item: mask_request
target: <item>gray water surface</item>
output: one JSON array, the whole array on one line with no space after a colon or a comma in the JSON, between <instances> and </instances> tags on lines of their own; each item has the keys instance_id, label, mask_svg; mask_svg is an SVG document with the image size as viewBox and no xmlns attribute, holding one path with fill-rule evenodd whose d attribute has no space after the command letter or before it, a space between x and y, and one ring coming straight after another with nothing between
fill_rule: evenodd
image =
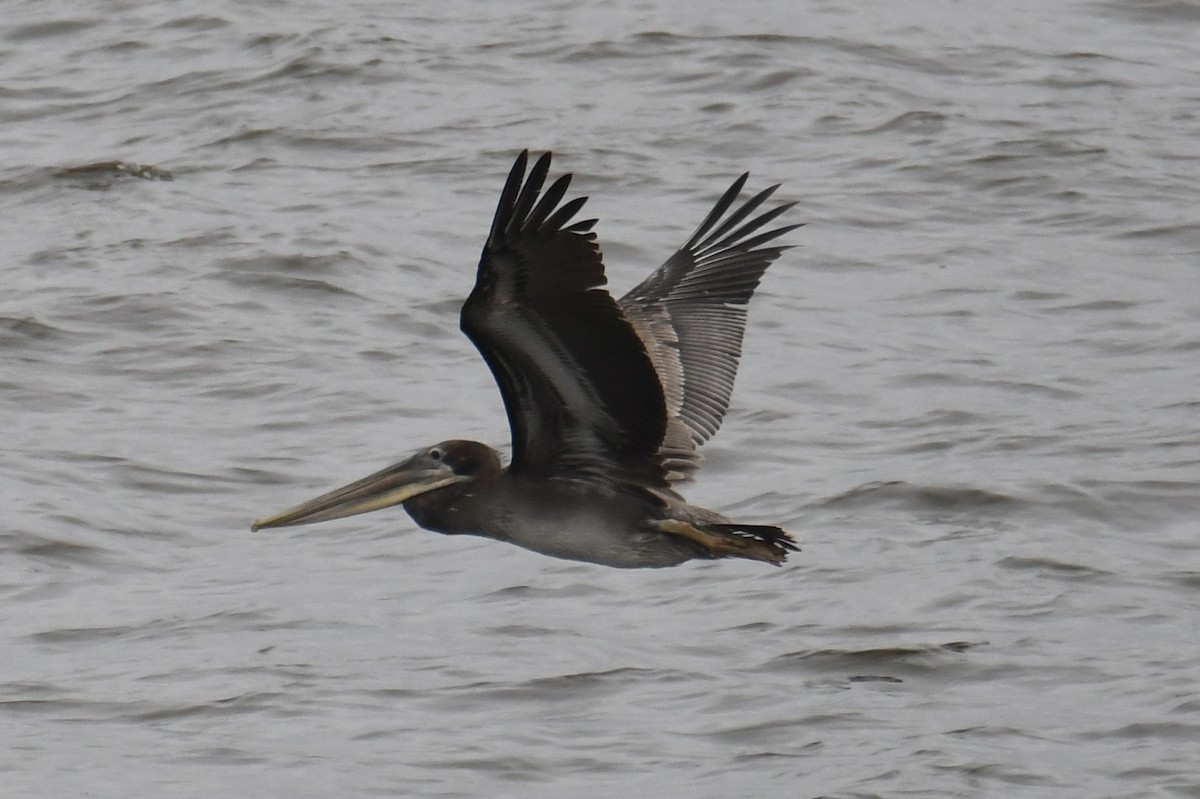
<instances>
[{"instance_id":1,"label":"gray water surface","mask_svg":"<svg viewBox=\"0 0 1200 799\"><path fill-rule=\"evenodd\" d=\"M77 3L5 2L0 29L0 499L0 783L5 797L655 796L686 797L1200 797L1200 6L1190 2L614 3ZM248 522L454 435L508 445L504 413L489 372L456 323L511 158L523 148L550 149L589 200L615 291L630 288L685 239L729 181L748 168L753 189L780 182L803 227L756 296L734 405L688 498L745 520L784 524L805 542L785 568L721 561L636 573L553 560L497 543L422 532L399 509L298 530L248 531Z\"/></svg>"}]
</instances>

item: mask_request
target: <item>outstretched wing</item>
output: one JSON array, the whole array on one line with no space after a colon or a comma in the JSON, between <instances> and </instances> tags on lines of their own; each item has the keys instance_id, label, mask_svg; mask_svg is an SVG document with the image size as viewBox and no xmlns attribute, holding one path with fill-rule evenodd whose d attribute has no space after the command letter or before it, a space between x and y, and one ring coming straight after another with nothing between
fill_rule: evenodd
<instances>
[{"instance_id":1,"label":"outstretched wing","mask_svg":"<svg viewBox=\"0 0 1200 799\"><path fill-rule=\"evenodd\" d=\"M572 176L562 176L541 194L552 156L543 153L525 178L528 155L524 151L516 160L503 191L479 265L476 285L462 308L461 327L485 358L500 388L511 428L513 449L510 469L517 473L618 477L648 485L664 485L658 453L667 426L663 392L643 343L604 287L607 283L591 220L568 224L587 199L580 197L560 205Z\"/></svg>"},{"instance_id":2,"label":"outstretched wing","mask_svg":"<svg viewBox=\"0 0 1200 799\"><path fill-rule=\"evenodd\" d=\"M716 432L727 410L740 358L747 313L746 306L766 269L788 247L771 243L784 234L801 226L795 224L759 232L796 204L787 203L750 218L779 188L775 185L755 195L724 219L749 177L743 173L723 195L687 243L650 276L621 299L619 305L645 345L662 383L669 422L660 454L671 480L688 480L700 464L698 448Z\"/></svg>"}]
</instances>

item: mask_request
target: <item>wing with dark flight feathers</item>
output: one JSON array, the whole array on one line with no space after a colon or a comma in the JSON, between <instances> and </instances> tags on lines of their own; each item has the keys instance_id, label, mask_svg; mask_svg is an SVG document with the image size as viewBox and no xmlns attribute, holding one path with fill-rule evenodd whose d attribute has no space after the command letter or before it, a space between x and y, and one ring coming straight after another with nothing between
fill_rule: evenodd
<instances>
[{"instance_id":1,"label":"wing with dark flight feathers","mask_svg":"<svg viewBox=\"0 0 1200 799\"><path fill-rule=\"evenodd\" d=\"M698 448L717 431L728 407L742 348L748 302L766 269L787 247L772 243L780 236L802 225L794 224L759 232L796 204L786 203L753 217L779 186L773 186L755 195L723 219L744 187L748 174L742 174L724 194L686 244L649 277L621 299L619 305L645 345L662 383L669 422L660 454L671 480L688 480L700 463Z\"/></svg>"},{"instance_id":2,"label":"wing with dark flight feathers","mask_svg":"<svg viewBox=\"0 0 1200 799\"><path fill-rule=\"evenodd\" d=\"M582 196L560 205L572 176L563 175L542 192L549 169L551 153L542 154L525 177L528 155L525 151L516 160L503 191L479 265L476 284L462 308L461 327L485 358L499 386L511 427L513 451L510 469L517 473L620 477L650 486L665 485L658 454L667 425L663 391L645 347L607 290L603 264L591 229L595 220L569 223L585 202Z\"/></svg>"}]
</instances>

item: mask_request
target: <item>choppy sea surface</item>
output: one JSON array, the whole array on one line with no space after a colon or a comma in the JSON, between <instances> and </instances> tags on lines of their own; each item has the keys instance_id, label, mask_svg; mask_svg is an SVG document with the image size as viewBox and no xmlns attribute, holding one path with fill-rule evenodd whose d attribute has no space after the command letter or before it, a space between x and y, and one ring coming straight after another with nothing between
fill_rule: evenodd
<instances>
[{"instance_id":1,"label":"choppy sea surface","mask_svg":"<svg viewBox=\"0 0 1200 799\"><path fill-rule=\"evenodd\" d=\"M1200 797L1200 4L1183 0L1040 3L814 2L179 3L9 1L0 21L0 776L4 797L613 797ZM550 149L589 200L615 291L627 290L683 242L733 176L750 169L752 189L779 182L801 228L756 295L734 404L688 499L744 519L788 526L805 543L785 568L728 560L633 572L547 559L501 543L426 533L398 509L312 527L249 533L249 522L451 436L508 444L504 413L488 370L456 325L499 190L516 151Z\"/></svg>"}]
</instances>

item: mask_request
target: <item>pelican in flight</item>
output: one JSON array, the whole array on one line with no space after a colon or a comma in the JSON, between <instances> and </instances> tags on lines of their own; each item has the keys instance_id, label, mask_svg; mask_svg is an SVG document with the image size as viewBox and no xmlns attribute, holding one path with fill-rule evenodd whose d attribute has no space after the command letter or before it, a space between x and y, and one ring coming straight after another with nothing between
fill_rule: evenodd
<instances>
[{"instance_id":1,"label":"pelican in flight","mask_svg":"<svg viewBox=\"0 0 1200 799\"><path fill-rule=\"evenodd\" d=\"M673 566L692 559L743 558L779 565L798 547L789 533L775 526L735 522L715 512L688 504L673 486L690 478L700 465L699 447L717 431L728 406L742 346L747 304L767 267L787 248L775 241L799 224L763 230L795 204L788 203L757 213L778 186L763 190L732 210L749 175L738 177L681 249L619 301L610 296L592 220L572 222L587 198L564 200L572 175L563 175L543 191L552 156L545 152L527 173L528 152L521 152L507 178L479 264L475 284L461 311L461 328L483 355L499 387L511 429L512 453L507 467L496 450L475 441L449 440L421 449L406 460L283 512L254 522L251 530L320 522L401 504L419 526L445 534L469 534L508 542L549 556L624 568Z\"/></svg>"}]
</instances>

